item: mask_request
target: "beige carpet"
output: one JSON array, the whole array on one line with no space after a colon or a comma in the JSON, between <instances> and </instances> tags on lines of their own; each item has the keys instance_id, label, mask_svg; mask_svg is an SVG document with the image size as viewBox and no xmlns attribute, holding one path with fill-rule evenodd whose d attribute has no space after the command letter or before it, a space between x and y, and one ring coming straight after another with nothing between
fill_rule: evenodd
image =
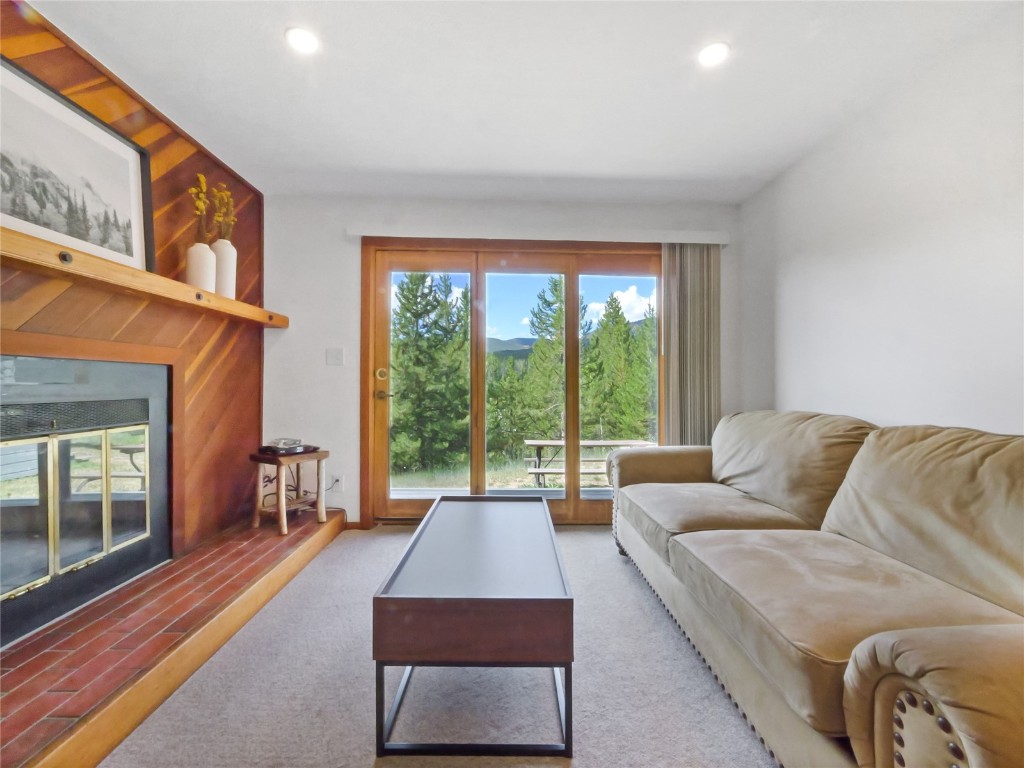
<instances>
[{"instance_id":1,"label":"beige carpet","mask_svg":"<svg viewBox=\"0 0 1024 768\"><path fill-rule=\"evenodd\" d=\"M600 768L703 766L710 768L771 768L772 761L629 561L617 555L608 527L560 527L558 536L575 596L575 663L573 668L574 758L528 758L374 757L374 666L371 655L371 597L408 543L410 527L344 532L103 762L104 768L332 768L372 766L401 768L561 766ZM550 670L419 668L413 677L392 738L396 740L505 741L560 741L553 685ZM390 696L401 672L389 674Z\"/></svg>"}]
</instances>

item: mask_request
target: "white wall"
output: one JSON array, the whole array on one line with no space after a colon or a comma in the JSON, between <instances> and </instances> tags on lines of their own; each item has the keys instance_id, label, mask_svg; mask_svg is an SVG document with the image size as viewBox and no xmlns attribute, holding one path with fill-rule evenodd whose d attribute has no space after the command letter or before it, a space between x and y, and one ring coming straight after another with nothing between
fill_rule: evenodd
<instances>
[{"instance_id":1,"label":"white wall","mask_svg":"<svg viewBox=\"0 0 1024 768\"><path fill-rule=\"evenodd\" d=\"M352 229L364 234L469 237L491 230L496 236L529 239L572 239L589 230L613 241L617 232L626 240L644 232L719 230L735 235L738 224L736 207L723 205L673 205L464 202L436 200L375 200L340 197L268 197L265 202L265 306L290 316L289 329L265 331L264 437L293 436L331 450L327 474L345 476L345 490L328 494L328 504L346 508L350 519L359 519L359 352L361 312L360 279L360 239L347 233ZM744 387L739 318L740 246L733 244L724 250L722 276L723 406L727 412L766 404L771 394ZM345 365L326 366L326 349L344 349Z\"/></svg>"},{"instance_id":2,"label":"white wall","mask_svg":"<svg viewBox=\"0 0 1024 768\"><path fill-rule=\"evenodd\" d=\"M742 349L749 362L775 354L775 407L851 414L882 424L936 423L1020 434L1024 429L1024 134L1021 5L1013 4L981 36L936 63L816 149L741 206L741 239L748 268L742 301L774 313L774 328L760 330L745 323L744 342L766 345L762 351ZM774 296L758 288L763 278L774 285Z\"/></svg>"}]
</instances>

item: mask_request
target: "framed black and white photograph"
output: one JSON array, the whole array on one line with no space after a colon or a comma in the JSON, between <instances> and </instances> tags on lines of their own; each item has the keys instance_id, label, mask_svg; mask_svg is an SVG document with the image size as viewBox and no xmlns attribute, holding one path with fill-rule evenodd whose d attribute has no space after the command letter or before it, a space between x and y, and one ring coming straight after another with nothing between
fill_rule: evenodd
<instances>
[{"instance_id":1,"label":"framed black and white photograph","mask_svg":"<svg viewBox=\"0 0 1024 768\"><path fill-rule=\"evenodd\" d=\"M5 227L67 247L141 269L153 269L152 212L148 153L61 95L49 88L4 58L0 75L0 185L0 222Z\"/></svg>"}]
</instances>

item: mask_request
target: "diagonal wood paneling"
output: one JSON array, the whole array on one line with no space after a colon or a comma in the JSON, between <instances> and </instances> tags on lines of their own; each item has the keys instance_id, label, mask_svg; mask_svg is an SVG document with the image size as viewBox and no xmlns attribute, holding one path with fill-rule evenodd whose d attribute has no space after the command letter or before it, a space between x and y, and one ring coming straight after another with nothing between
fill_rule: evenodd
<instances>
[{"instance_id":1,"label":"diagonal wood paneling","mask_svg":"<svg viewBox=\"0 0 1024 768\"><path fill-rule=\"evenodd\" d=\"M0 315L0 328L16 329L32 319L71 287L71 283L65 280L49 279L33 274L18 272L3 282L1 290L3 303Z\"/></svg>"},{"instance_id":2,"label":"diagonal wood paneling","mask_svg":"<svg viewBox=\"0 0 1024 768\"><path fill-rule=\"evenodd\" d=\"M135 316L145 308L147 302L141 299L120 294L108 294L106 302L80 324L71 335L83 338L106 339L114 339L125 326L133 320Z\"/></svg>"},{"instance_id":3,"label":"diagonal wood paneling","mask_svg":"<svg viewBox=\"0 0 1024 768\"><path fill-rule=\"evenodd\" d=\"M58 335L74 335L75 330L104 305L111 295L107 292L84 285L73 285L48 303L44 308L16 329L37 333L48 333Z\"/></svg>"},{"instance_id":4,"label":"diagonal wood paneling","mask_svg":"<svg viewBox=\"0 0 1024 768\"><path fill-rule=\"evenodd\" d=\"M174 552L180 555L246 515L251 508L255 470L247 455L261 442L263 332L261 327L185 308L175 307L4 266L0 274L0 328L9 333L7 345L21 354L32 353L33 344L41 354L78 356L85 347L92 354L119 358L172 360L172 527ZM263 203L260 193L222 163L29 8L0 0L0 53L150 152L156 273L179 280L183 273L186 248L195 241L195 224L187 189L200 171L213 183L225 182L233 192L239 219L232 239L239 251L238 299L256 305L262 305Z\"/></svg>"}]
</instances>

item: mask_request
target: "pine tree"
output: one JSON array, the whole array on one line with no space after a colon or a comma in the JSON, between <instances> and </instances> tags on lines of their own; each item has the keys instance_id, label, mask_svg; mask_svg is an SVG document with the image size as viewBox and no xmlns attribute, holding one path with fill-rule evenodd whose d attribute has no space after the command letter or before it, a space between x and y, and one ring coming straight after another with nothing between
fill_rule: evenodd
<instances>
[{"instance_id":1,"label":"pine tree","mask_svg":"<svg viewBox=\"0 0 1024 768\"><path fill-rule=\"evenodd\" d=\"M467 290L457 299L450 279L447 275L433 276L427 273L407 273L396 289L396 305L392 317L392 361L391 460L393 473L454 467L467 459L469 447L469 295Z\"/></svg>"},{"instance_id":2,"label":"pine tree","mask_svg":"<svg viewBox=\"0 0 1024 768\"><path fill-rule=\"evenodd\" d=\"M642 320L635 329L631 346L631 369L640 379L640 387L645 395L645 428L642 434L636 435L636 439L645 439L657 443L658 435L658 367L657 320L654 306L649 306Z\"/></svg>"},{"instance_id":3,"label":"pine tree","mask_svg":"<svg viewBox=\"0 0 1024 768\"><path fill-rule=\"evenodd\" d=\"M528 436L541 439L561 438L565 435L564 412L565 385L564 346L564 276L551 276L547 288L538 293L536 306L530 311L529 329L536 338L528 358L521 391L521 407Z\"/></svg>"},{"instance_id":4,"label":"pine tree","mask_svg":"<svg viewBox=\"0 0 1024 768\"><path fill-rule=\"evenodd\" d=\"M90 240L90 234L91 226L87 203L84 192L83 191L78 222L79 228L77 238L88 241Z\"/></svg>"},{"instance_id":5,"label":"pine tree","mask_svg":"<svg viewBox=\"0 0 1024 768\"><path fill-rule=\"evenodd\" d=\"M542 439L563 438L565 434L565 304L564 275L549 276L548 286L537 295L537 305L530 311L529 328L537 340L532 346L523 378L522 407L530 437ZM584 339L591 333L592 324L585 317L586 307L581 299L578 308L580 334Z\"/></svg>"},{"instance_id":6,"label":"pine tree","mask_svg":"<svg viewBox=\"0 0 1024 768\"><path fill-rule=\"evenodd\" d=\"M106 246L110 241L110 239L113 232L113 223L110 216L109 210L105 209L99 227L99 245Z\"/></svg>"},{"instance_id":7,"label":"pine tree","mask_svg":"<svg viewBox=\"0 0 1024 768\"><path fill-rule=\"evenodd\" d=\"M65 188L65 233L74 237L77 230L77 213L75 201L68 188Z\"/></svg>"},{"instance_id":8,"label":"pine tree","mask_svg":"<svg viewBox=\"0 0 1024 768\"><path fill-rule=\"evenodd\" d=\"M12 181L11 196L8 213L15 217L24 220L28 220L28 208L26 196L27 192L24 176L16 169L12 175Z\"/></svg>"},{"instance_id":9,"label":"pine tree","mask_svg":"<svg viewBox=\"0 0 1024 768\"><path fill-rule=\"evenodd\" d=\"M487 373L487 452L492 459L516 460L523 458L524 441L528 436L527 421L522 402L523 376L524 365L518 364L514 357L489 354L486 361Z\"/></svg>"},{"instance_id":10,"label":"pine tree","mask_svg":"<svg viewBox=\"0 0 1024 768\"><path fill-rule=\"evenodd\" d=\"M632 326L625 317L619 301L613 294L607 301L604 313L586 348L588 364L581 369L581 434L584 439L657 439L657 374L656 321L653 309L648 309L644 319Z\"/></svg>"},{"instance_id":11,"label":"pine tree","mask_svg":"<svg viewBox=\"0 0 1024 768\"><path fill-rule=\"evenodd\" d=\"M631 339L631 332L618 300L613 293L606 303L604 313L590 340L589 351L592 364L587 390L588 402L584 412L584 424L588 431L593 430L594 439L625 439L630 430L628 426L633 417L632 408L633 394L629 365L629 347Z\"/></svg>"}]
</instances>

